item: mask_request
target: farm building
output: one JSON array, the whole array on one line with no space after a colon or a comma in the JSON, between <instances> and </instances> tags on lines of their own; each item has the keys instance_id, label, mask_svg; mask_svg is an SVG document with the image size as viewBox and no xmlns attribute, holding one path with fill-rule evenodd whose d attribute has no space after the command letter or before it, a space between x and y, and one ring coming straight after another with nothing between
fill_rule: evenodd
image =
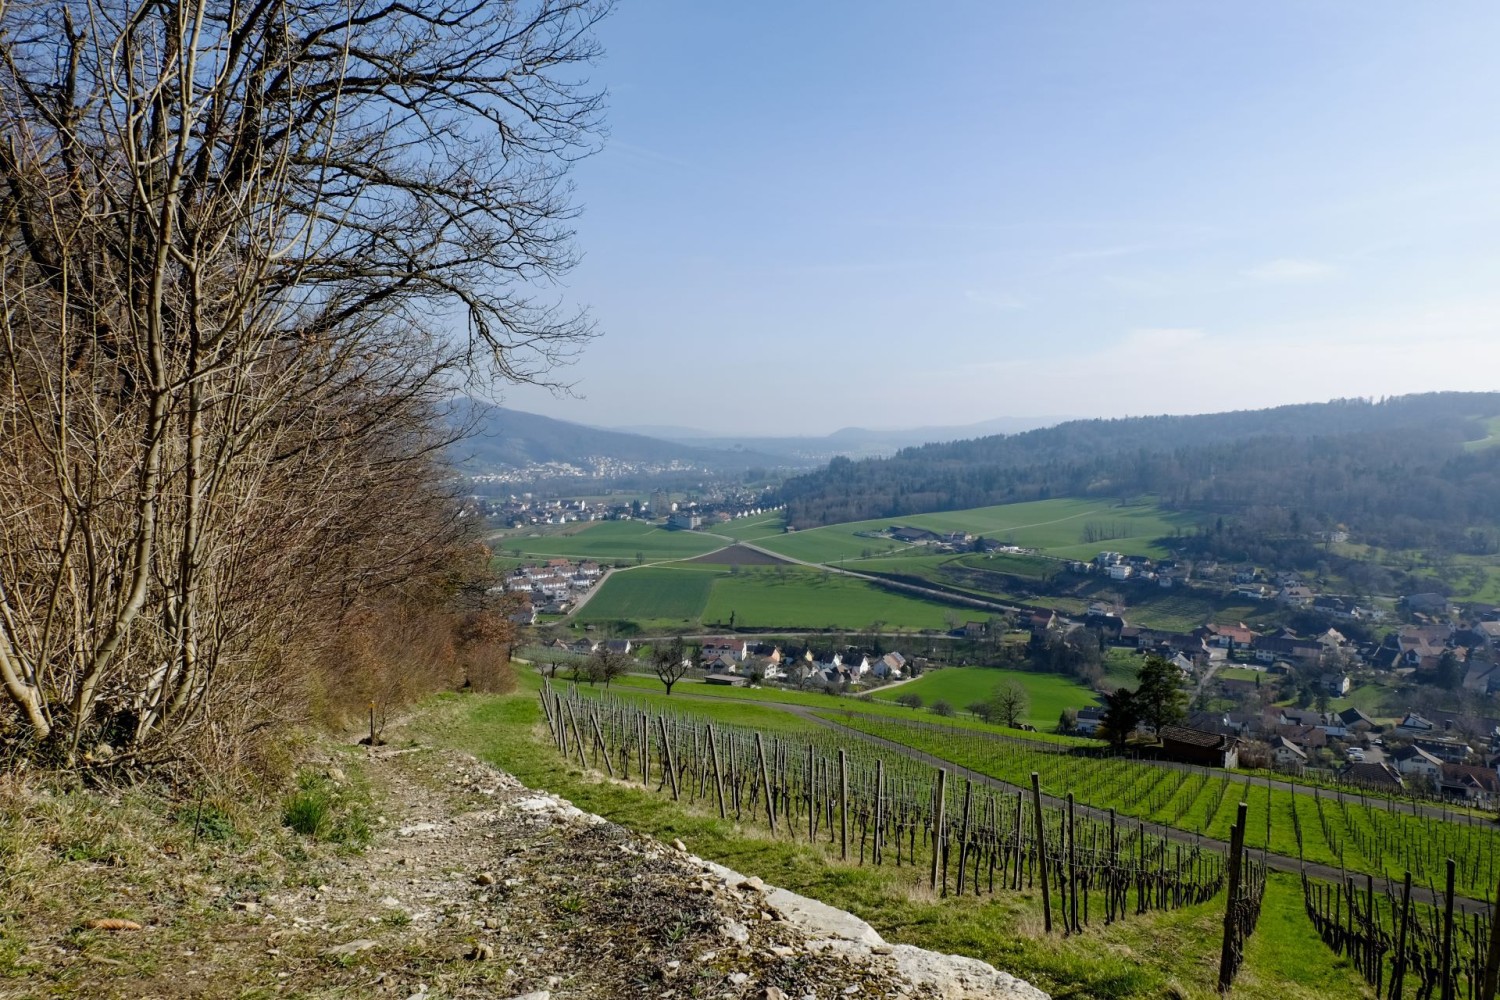
<instances>
[{"instance_id":1,"label":"farm building","mask_svg":"<svg viewBox=\"0 0 1500 1000\"><path fill-rule=\"evenodd\" d=\"M1238 765L1238 738L1179 726L1163 726L1157 735L1161 741L1160 756L1164 759L1203 766L1233 768Z\"/></svg>"}]
</instances>

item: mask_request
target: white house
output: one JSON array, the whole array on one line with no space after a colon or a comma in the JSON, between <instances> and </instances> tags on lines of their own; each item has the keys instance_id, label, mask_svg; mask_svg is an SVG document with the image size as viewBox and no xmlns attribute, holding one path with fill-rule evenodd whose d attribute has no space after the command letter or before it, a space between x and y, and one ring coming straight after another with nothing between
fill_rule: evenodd
<instances>
[{"instance_id":1,"label":"white house","mask_svg":"<svg viewBox=\"0 0 1500 1000\"><path fill-rule=\"evenodd\" d=\"M1303 749L1292 743L1284 736L1277 736L1272 746L1272 755L1275 765L1279 769L1294 770L1302 768L1307 762L1307 754Z\"/></svg>"},{"instance_id":2,"label":"white house","mask_svg":"<svg viewBox=\"0 0 1500 1000\"><path fill-rule=\"evenodd\" d=\"M1441 775L1442 761L1430 753L1418 747L1410 746L1392 752L1389 756L1399 773L1405 776L1416 776L1435 779Z\"/></svg>"}]
</instances>

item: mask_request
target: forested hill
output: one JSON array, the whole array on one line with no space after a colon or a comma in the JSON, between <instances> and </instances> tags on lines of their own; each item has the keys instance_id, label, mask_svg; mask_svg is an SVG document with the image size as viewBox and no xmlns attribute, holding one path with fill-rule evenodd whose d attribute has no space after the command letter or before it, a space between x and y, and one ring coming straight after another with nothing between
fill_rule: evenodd
<instances>
[{"instance_id":1,"label":"forested hill","mask_svg":"<svg viewBox=\"0 0 1500 1000\"><path fill-rule=\"evenodd\" d=\"M634 434L609 431L501 407L473 399L456 400L449 418L451 426L464 436L449 449L454 462L466 473L484 473L550 462L586 464L601 457L618 462L663 465L680 463L698 468L733 472L756 466L770 467L794 465L790 458L747 450L696 447ZM804 468L812 463L794 463Z\"/></svg>"},{"instance_id":2,"label":"forested hill","mask_svg":"<svg viewBox=\"0 0 1500 1000\"><path fill-rule=\"evenodd\" d=\"M1485 447L1500 414L1500 393L1436 393L1389 398L1383 401L1347 400L1216 414L1071 421L1051 428L905 449L891 458L856 462L836 458L824 470L790 479L784 486L790 524L799 527L1061 496L1131 496L1153 493L1170 506L1224 513L1271 507L1296 512L1306 528L1344 523L1376 544L1398 547L1433 543L1458 551L1470 546L1469 529L1500 525L1500 447Z\"/></svg>"}]
</instances>

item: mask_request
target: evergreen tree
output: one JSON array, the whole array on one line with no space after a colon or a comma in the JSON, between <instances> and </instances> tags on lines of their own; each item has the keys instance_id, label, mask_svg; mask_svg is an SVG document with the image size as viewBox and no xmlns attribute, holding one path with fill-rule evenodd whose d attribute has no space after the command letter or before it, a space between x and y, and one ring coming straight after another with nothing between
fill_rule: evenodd
<instances>
[{"instance_id":1,"label":"evergreen tree","mask_svg":"<svg viewBox=\"0 0 1500 1000\"><path fill-rule=\"evenodd\" d=\"M1179 684L1179 670L1161 656L1149 656L1139 672L1139 683L1134 696L1140 720L1158 731L1164 726L1179 722L1184 718L1187 699Z\"/></svg>"}]
</instances>

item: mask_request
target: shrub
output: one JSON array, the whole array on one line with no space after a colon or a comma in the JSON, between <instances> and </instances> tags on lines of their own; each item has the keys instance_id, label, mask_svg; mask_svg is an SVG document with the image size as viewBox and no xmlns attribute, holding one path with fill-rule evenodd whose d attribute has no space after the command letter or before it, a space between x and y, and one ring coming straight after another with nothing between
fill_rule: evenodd
<instances>
[{"instance_id":1,"label":"shrub","mask_svg":"<svg viewBox=\"0 0 1500 1000\"><path fill-rule=\"evenodd\" d=\"M935 714L941 717L952 717L955 713L953 707L946 701L940 700L933 703L930 710Z\"/></svg>"},{"instance_id":2,"label":"shrub","mask_svg":"<svg viewBox=\"0 0 1500 1000\"><path fill-rule=\"evenodd\" d=\"M917 709L921 708L923 704L923 700L919 695L912 693L905 693L897 697L896 704L913 709Z\"/></svg>"}]
</instances>

